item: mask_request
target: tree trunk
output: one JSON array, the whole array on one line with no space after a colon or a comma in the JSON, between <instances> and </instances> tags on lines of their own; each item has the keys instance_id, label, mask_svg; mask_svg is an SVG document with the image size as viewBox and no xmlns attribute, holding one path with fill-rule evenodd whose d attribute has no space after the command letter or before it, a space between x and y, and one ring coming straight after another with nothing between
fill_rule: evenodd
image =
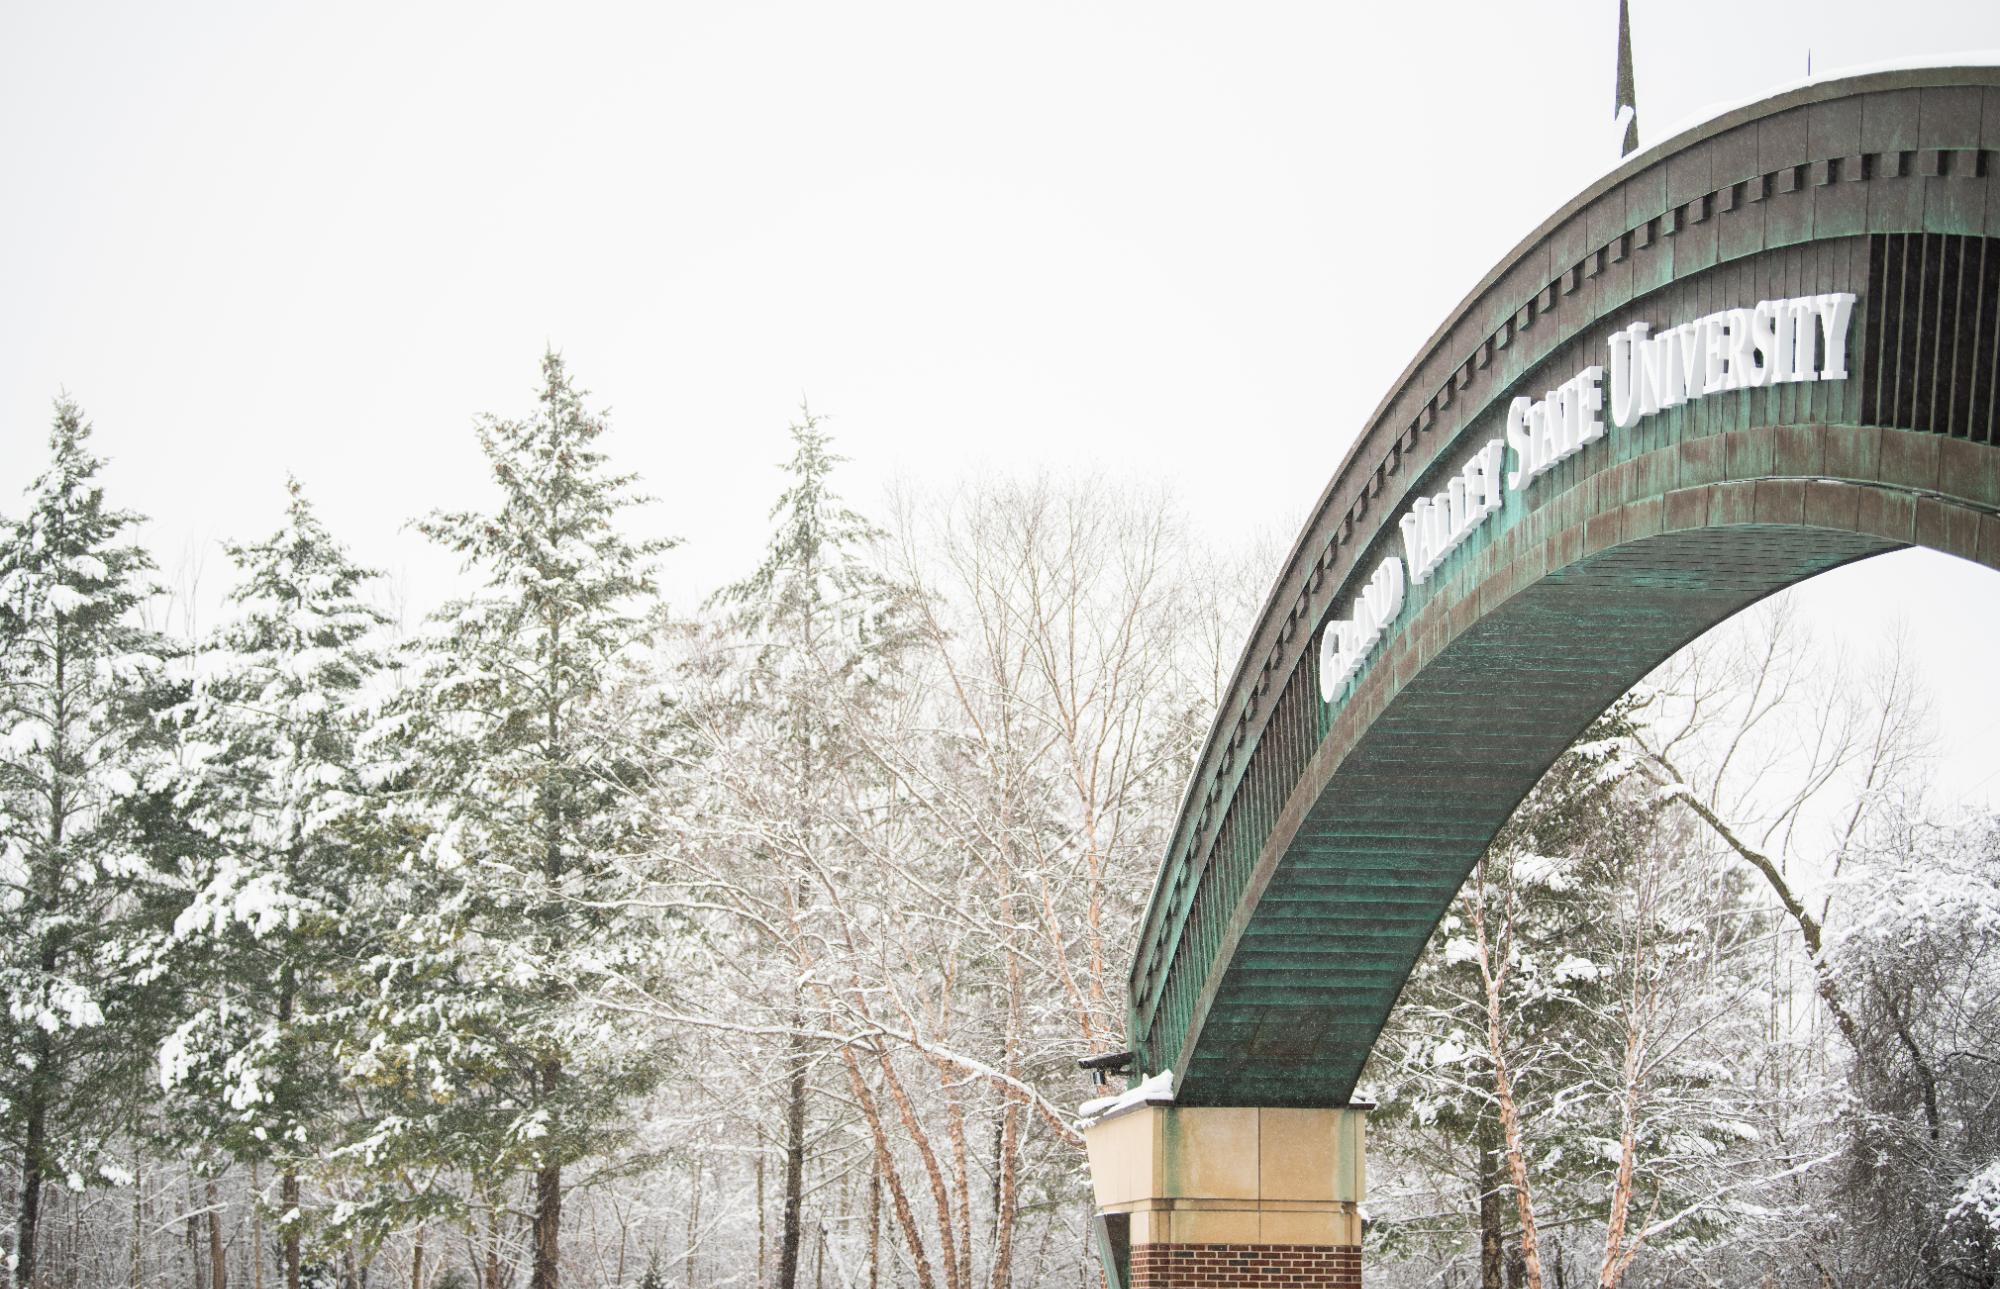
<instances>
[{"instance_id":1,"label":"tree trunk","mask_svg":"<svg viewBox=\"0 0 2000 1289\"><path fill-rule=\"evenodd\" d=\"M1491 995L1489 1018L1489 1035L1495 1058L1495 1079L1510 1174L1516 1193L1516 1205L1520 1228L1520 1242L1517 1252L1527 1284L1533 1289L1542 1289L1543 1284L1531 1191L1526 1171L1524 1143L1507 1067L1500 1054L1501 1048L1498 993L1496 988Z\"/></svg>"},{"instance_id":2,"label":"tree trunk","mask_svg":"<svg viewBox=\"0 0 2000 1289\"><path fill-rule=\"evenodd\" d=\"M281 1173L280 1196L283 1265L285 1289L301 1289L301 1199L299 1179L294 1167L287 1165ZM288 1030L295 1008L296 985L293 966L289 962L283 967L278 1001L277 1016L280 1033Z\"/></svg>"},{"instance_id":3,"label":"tree trunk","mask_svg":"<svg viewBox=\"0 0 2000 1289\"><path fill-rule=\"evenodd\" d=\"M130 1264L130 1289L139 1289L143 1282L144 1198L144 1181L140 1158L135 1156L131 1255Z\"/></svg>"},{"instance_id":4,"label":"tree trunk","mask_svg":"<svg viewBox=\"0 0 2000 1289\"><path fill-rule=\"evenodd\" d=\"M1017 1175L1019 1107L1012 1089L1003 1093L1003 1105L995 1127L994 1246L988 1281L990 1289L1006 1289L1012 1278L1013 1239L1017 1205ZM1008 950L1009 1008L1004 1047L1004 1069L1008 1076L1018 1078L1022 1073L1019 1054L1023 1017L1024 980L1019 958L1010 945Z\"/></svg>"},{"instance_id":5,"label":"tree trunk","mask_svg":"<svg viewBox=\"0 0 2000 1289\"><path fill-rule=\"evenodd\" d=\"M885 1180L889 1188L893 1215L904 1236L919 1289L932 1289L934 1280L908 1195L895 1168L888 1135L877 1106L862 1077L858 1060L851 1048L843 1047L839 1052L856 1104L860 1107L874 1142L877 1174Z\"/></svg>"},{"instance_id":6,"label":"tree trunk","mask_svg":"<svg viewBox=\"0 0 2000 1289\"><path fill-rule=\"evenodd\" d=\"M26 1119L16 1245L16 1284L22 1289L38 1289L36 1261L43 1181L43 1158L46 1147L46 1099L41 1086L41 1072L47 1058L39 1054L37 1074L31 1079ZM46 1038L38 1033L37 1053L46 1053Z\"/></svg>"},{"instance_id":7,"label":"tree trunk","mask_svg":"<svg viewBox=\"0 0 2000 1289\"><path fill-rule=\"evenodd\" d=\"M83 1203L68 1204L69 1218L68 1238L65 1243L65 1258L67 1270L63 1278L65 1284L72 1286L76 1283L77 1269L81 1266L83 1254Z\"/></svg>"},{"instance_id":8,"label":"tree trunk","mask_svg":"<svg viewBox=\"0 0 2000 1289\"><path fill-rule=\"evenodd\" d=\"M960 1262L954 1241L953 1226L949 1219L951 1208L945 1175L907 1089L896 1073L887 1048L878 1039L871 1046L882 1081L896 1107L904 1137L914 1145L930 1189L934 1212L939 1216L936 1227L941 1248L939 1264L944 1270L947 1289L966 1289L957 1278ZM913 1257L919 1245L912 1237Z\"/></svg>"},{"instance_id":9,"label":"tree trunk","mask_svg":"<svg viewBox=\"0 0 2000 1289\"><path fill-rule=\"evenodd\" d=\"M52 1098L54 1043L48 1031L37 1029L33 1040L34 1067L28 1081L17 1243L16 1283L23 1289L39 1289L38 1262L42 1194L45 1181L48 1109ZM45 940L39 962L44 980L53 979L60 960L59 948L51 931ZM47 874L48 889L43 898L51 915L59 909L59 873ZM52 853L59 852L63 832L59 824L52 830Z\"/></svg>"},{"instance_id":10,"label":"tree trunk","mask_svg":"<svg viewBox=\"0 0 2000 1289\"><path fill-rule=\"evenodd\" d=\"M972 1189L968 1161L963 1102L958 1090L959 1081L956 1070L933 1058L932 1065L939 1075L946 1106L946 1133L951 1152L950 1186L944 1193L948 1196L955 1193L957 1198L956 1215L950 1223L950 1230L955 1233L946 1243L947 1283L959 1289L969 1284L968 1276L971 1256L971 1215Z\"/></svg>"},{"instance_id":11,"label":"tree trunk","mask_svg":"<svg viewBox=\"0 0 2000 1289\"><path fill-rule=\"evenodd\" d=\"M1941 1119L1937 1074L1913 1034L1908 1019L1907 998L1900 1003L1886 988L1878 987L1876 992L1886 1013L1891 1020L1893 1030L1909 1058L1921 1092L1929 1138L1934 1144L1941 1139Z\"/></svg>"},{"instance_id":12,"label":"tree trunk","mask_svg":"<svg viewBox=\"0 0 2000 1289\"><path fill-rule=\"evenodd\" d=\"M47 1120L53 1077L53 1041L47 1031L37 1028L33 1041L34 1063L26 1089L23 1156L16 1242L15 1283L22 1289L39 1289L37 1261L47 1138ZM68 724L66 708L67 636L59 614L53 660L55 705L51 726L55 737L50 759L47 850L34 867L41 911L52 919L62 912L62 858L69 798L65 776ZM55 931L43 931L39 962L44 983L53 978L62 955Z\"/></svg>"},{"instance_id":13,"label":"tree trunk","mask_svg":"<svg viewBox=\"0 0 2000 1289\"><path fill-rule=\"evenodd\" d=\"M557 1289L559 1273L559 1242L561 1215L561 1163L553 1162L546 1165L536 1173L536 1209L533 1222L533 1268L529 1289Z\"/></svg>"},{"instance_id":14,"label":"tree trunk","mask_svg":"<svg viewBox=\"0 0 2000 1289\"><path fill-rule=\"evenodd\" d=\"M698 1238L701 1201L702 1173L699 1157L697 1157L691 1179L689 1212L685 1242L685 1281L688 1289L695 1289L696 1251Z\"/></svg>"},{"instance_id":15,"label":"tree trunk","mask_svg":"<svg viewBox=\"0 0 2000 1289\"><path fill-rule=\"evenodd\" d=\"M1504 1229L1504 1203L1501 1192L1503 1184L1499 1161L1501 1147L1497 1125L1489 1114L1481 1113L1476 1140L1481 1282L1482 1289L1503 1289L1505 1236Z\"/></svg>"},{"instance_id":16,"label":"tree trunk","mask_svg":"<svg viewBox=\"0 0 2000 1289\"><path fill-rule=\"evenodd\" d=\"M186 1246L192 1269L192 1283L195 1289L210 1289L208 1282L209 1264L204 1245L201 1215L196 1206L197 1197L193 1185L193 1176L188 1176L188 1210L184 1225Z\"/></svg>"},{"instance_id":17,"label":"tree trunk","mask_svg":"<svg viewBox=\"0 0 2000 1289\"><path fill-rule=\"evenodd\" d=\"M1626 1236L1634 1190L1638 1128L1651 1007L1644 970L1646 943L1642 934L1635 932L1631 983L1625 1010L1626 1040L1622 1071L1620 1155L1612 1192L1606 1232L1605 1252L1599 1275L1600 1289L1617 1289L1646 1236L1643 1228L1629 1240ZM1650 879L1642 885L1636 920L1642 928L1652 906Z\"/></svg>"},{"instance_id":18,"label":"tree trunk","mask_svg":"<svg viewBox=\"0 0 2000 1289\"><path fill-rule=\"evenodd\" d=\"M423 1278L425 1254L424 1235L424 1228L420 1225L414 1234L411 1259L410 1289L423 1289Z\"/></svg>"},{"instance_id":19,"label":"tree trunk","mask_svg":"<svg viewBox=\"0 0 2000 1289\"><path fill-rule=\"evenodd\" d=\"M301 1216L298 1211L300 1206L300 1184L296 1172L289 1167L281 1174L280 1193L280 1205L283 1212L282 1243L285 1289L301 1289Z\"/></svg>"},{"instance_id":20,"label":"tree trunk","mask_svg":"<svg viewBox=\"0 0 2000 1289\"><path fill-rule=\"evenodd\" d=\"M252 1195L251 1210L252 1232L252 1277L253 1289L264 1289L264 1251L261 1180L258 1164L253 1160L251 1164L251 1189Z\"/></svg>"},{"instance_id":21,"label":"tree trunk","mask_svg":"<svg viewBox=\"0 0 2000 1289\"><path fill-rule=\"evenodd\" d=\"M796 1009L793 1016L793 1033L787 1040L788 1067L787 1072L785 1164L782 1225L777 1289L796 1289L802 1240L802 1198L806 1119L807 1056L805 1040L799 1032L804 1023L803 1014Z\"/></svg>"},{"instance_id":22,"label":"tree trunk","mask_svg":"<svg viewBox=\"0 0 2000 1289\"><path fill-rule=\"evenodd\" d=\"M499 1257L500 1236L499 1231L499 1219L497 1207L489 1199L484 1244L484 1259L483 1282L486 1289L501 1289L501 1271Z\"/></svg>"},{"instance_id":23,"label":"tree trunk","mask_svg":"<svg viewBox=\"0 0 2000 1289\"><path fill-rule=\"evenodd\" d=\"M210 1289L227 1289L227 1267L224 1243L222 1237L218 1180L211 1176L206 1181L204 1194L205 1199L208 1255L210 1264Z\"/></svg>"},{"instance_id":24,"label":"tree trunk","mask_svg":"<svg viewBox=\"0 0 2000 1289\"><path fill-rule=\"evenodd\" d=\"M1851 1049L1866 1061L1868 1055L1860 1037L1858 1026L1846 1005L1835 976L1823 955L1822 929L1788 881L1779 865L1766 855L1747 844L1717 813L1695 795L1677 767L1658 753L1647 749L1649 758L1671 784L1683 789L1675 799L1698 817L1729 848L1759 871L1799 930L1815 974L1817 991Z\"/></svg>"},{"instance_id":25,"label":"tree trunk","mask_svg":"<svg viewBox=\"0 0 2000 1289\"><path fill-rule=\"evenodd\" d=\"M1493 1066L1493 1085L1511 1181L1514 1187L1520 1234L1518 1253L1529 1289L1544 1289L1532 1193L1525 1162L1525 1147L1506 1057L1502 987L1508 968L1507 947L1511 937L1512 915L1511 894L1496 945L1488 936L1486 859L1481 858L1476 870L1477 886L1472 911L1486 1001L1486 1025L1490 1059Z\"/></svg>"},{"instance_id":26,"label":"tree trunk","mask_svg":"<svg viewBox=\"0 0 2000 1289\"><path fill-rule=\"evenodd\" d=\"M880 1163L877 1159L872 1161L869 1185L867 1260L868 1272L868 1289L879 1289L879 1246L881 1179Z\"/></svg>"},{"instance_id":27,"label":"tree trunk","mask_svg":"<svg viewBox=\"0 0 2000 1289\"><path fill-rule=\"evenodd\" d=\"M559 613L550 625L546 656L549 699L545 711L546 728L543 755L552 773L545 777L541 787L544 822L544 876L552 890L560 891L566 868L563 845L566 836L564 767L566 760L559 682L564 647L562 618ZM535 1175L535 1209L531 1225L532 1255L530 1289L557 1289L560 1269L560 1236L562 1203L561 1138L559 1134L550 1141L557 1155L544 1161ZM553 1105L563 1077L560 1053L543 1055L531 1081L539 1087L541 1104ZM551 951L559 951L563 943L561 912L545 904L540 911L549 921ZM560 995L560 986L550 985L551 994Z\"/></svg>"}]
</instances>

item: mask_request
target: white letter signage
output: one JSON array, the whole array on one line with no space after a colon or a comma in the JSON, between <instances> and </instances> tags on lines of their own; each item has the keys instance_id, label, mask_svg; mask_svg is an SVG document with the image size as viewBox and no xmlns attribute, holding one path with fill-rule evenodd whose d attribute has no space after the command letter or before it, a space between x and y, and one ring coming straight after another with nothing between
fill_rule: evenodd
<instances>
[{"instance_id":1,"label":"white letter signage","mask_svg":"<svg viewBox=\"0 0 2000 1289\"><path fill-rule=\"evenodd\" d=\"M1588 366L1540 398L1516 396L1507 407L1504 437L1488 441L1438 492L1418 497L1398 522L1403 554L1384 558L1350 605L1348 617L1327 622L1320 640L1320 687L1323 701L1335 702L1378 641L1392 628L1405 602L1405 583L1423 585L1448 557L1502 507L1506 490L1525 491L1542 475L1605 436L1605 410L1616 428L1630 428L1643 418L1711 394L1795 382L1847 379L1847 340L1856 294L1840 292L1758 302L1754 307L1732 307L1656 333L1644 322L1634 322L1608 338L1608 410L1605 366ZM1513 456L1513 470L1504 469L1509 449Z\"/></svg>"}]
</instances>

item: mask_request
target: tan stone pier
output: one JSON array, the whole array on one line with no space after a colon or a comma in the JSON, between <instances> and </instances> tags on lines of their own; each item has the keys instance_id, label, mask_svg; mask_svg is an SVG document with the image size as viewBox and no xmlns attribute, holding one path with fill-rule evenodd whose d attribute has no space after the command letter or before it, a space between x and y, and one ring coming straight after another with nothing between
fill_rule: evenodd
<instances>
[{"instance_id":1,"label":"tan stone pier","mask_svg":"<svg viewBox=\"0 0 2000 1289\"><path fill-rule=\"evenodd\" d=\"M1089 1126L1086 1136L1103 1244L1116 1275L1113 1289L1235 1289L1240 1286L1282 1284L1314 1289L1360 1285L1365 1104L1333 1109L1181 1107L1166 1103L1145 1103L1120 1110Z\"/></svg>"}]
</instances>

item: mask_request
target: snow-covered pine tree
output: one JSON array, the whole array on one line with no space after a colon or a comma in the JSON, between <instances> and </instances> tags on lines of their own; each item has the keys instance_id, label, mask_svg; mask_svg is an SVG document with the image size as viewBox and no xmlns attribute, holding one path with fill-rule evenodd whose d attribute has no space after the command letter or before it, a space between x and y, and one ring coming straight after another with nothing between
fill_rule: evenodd
<instances>
[{"instance_id":1,"label":"snow-covered pine tree","mask_svg":"<svg viewBox=\"0 0 2000 1289\"><path fill-rule=\"evenodd\" d=\"M617 525L635 503L631 476L611 473L598 443L607 422L588 411L559 354L545 354L538 411L524 420L480 419L477 435L502 496L495 512L435 513L416 526L460 557L482 586L438 612L409 651L409 685L389 707L380 745L397 763L387 785L400 804L405 856L393 875L405 912L390 946L371 963L380 997L370 1045L353 1067L384 1105L384 1121L352 1151L384 1176L463 1169L491 1206L511 1176L532 1173L532 1289L556 1289L565 1166L608 1148L622 1103L657 1078L662 1067L646 1033L584 1003L600 981L644 974L644 960L660 951L658 927L622 897L632 873L623 859L642 850L632 806L645 740L632 737L618 676L648 632L654 558L673 542L628 539Z\"/></svg>"},{"instance_id":2,"label":"snow-covered pine tree","mask_svg":"<svg viewBox=\"0 0 2000 1289\"><path fill-rule=\"evenodd\" d=\"M52 1179L77 1189L102 1177L99 1151L116 1138L145 1087L145 1053L158 1009L145 1005L123 947L150 872L138 823L144 780L165 764L156 713L167 703L167 641L137 623L138 609L154 591L150 557L128 538L139 516L106 506L98 458L89 451L90 427L67 397L56 404L48 469L27 489L26 514L0 528L0 994L0 1124L19 1170L18 1214L11 1260L15 1283L35 1284L44 1189Z\"/></svg>"},{"instance_id":3,"label":"snow-covered pine tree","mask_svg":"<svg viewBox=\"0 0 2000 1289\"><path fill-rule=\"evenodd\" d=\"M359 704L382 664L375 637L386 621L363 597L371 572L356 565L326 529L294 480L281 528L262 542L227 547L239 576L229 598L236 614L197 652L193 690L179 717L183 772L177 796L184 816L209 842L188 859L185 903L165 937L182 991L181 1022L160 1049L160 1075L176 1133L205 1157L268 1165L278 1177L281 1259L287 1289L300 1286L303 1215L300 1175L324 1154L341 1093L332 1051L348 1014L346 964L368 947L367 857L358 852L349 816L368 797L356 756Z\"/></svg>"},{"instance_id":4,"label":"snow-covered pine tree","mask_svg":"<svg viewBox=\"0 0 2000 1289\"><path fill-rule=\"evenodd\" d=\"M797 942L814 935L810 866L825 862L855 750L842 736L846 724L876 696L911 634L906 615L907 594L866 558L867 547L884 535L832 491L831 474L840 461L820 418L802 405L801 419L789 426L794 452L784 468L788 482L769 513L775 525L762 561L749 576L716 592L709 603L722 608L741 662L730 670L734 711L722 719L732 753L752 766L724 767L731 814L754 822L748 841L768 890L745 892L749 901L777 913L754 921ZM803 1034L811 1004L801 980L808 973L794 943L767 945L778 952L776 977L789 982L772 1001L791 1030L783 1054L785 1135L777 1289L794 1289L804 1234L802 1202L808 1141L807 1100L815 1046Z\"/></svg>"},{"instance_id":5,"label":"snow-covered pine tree","mask_svg":"<svg viewBox=\"0 0 2000 1289\"><path fill-rule=\"evenodd\" d=\"M1605 1132L1601 1097L1582 1105L1558 1086L1539 1099L1537 1089L1596 1061L1609 1064L1617 1033L1605 960L1617 952L1608 914L1621 864L1629 862L1645 821L1621 783L1630 769L1615 753L1621 719L1603 717L1555 764L1515 813L1484 858L1488 910L1509 909L1509 944L1496 952L1512 975L1503 994L1506 1047L1516 1104L1534 1102L1536 1141L1535 1193L1547 1222L1559 1185L1580 1178L1587 1183L1603 1163L1580 1144ZM1414 1260L1462 1248L1464 1226L1430 1217L1457 1185L1469 1190L1481 1285L1498 1289L1519 1237L1487 1032L1487 1000L1472 923L1481 888L1468 880L1420 956L1370 1061L1365 1079L1381 1089L1381 1107L1372 1118L1380 1167L1376 1202L1394 1214L1372 1233L1384 1252ZM1390 1197L1404 1187L1446 1192L1416 1203ZM1562 1255L1545 1245L1540 1256L1554 1263ZM1426 1215L1405 1223L1398 1209Z\"/></svg>"},{"instance_id":6,"label":"snow-covered pine tree","mask_svg":"<svg viewBox=\"0 0 2000 1289\"><path fill-rule=\"evenodd\" d=\"M1597 1271L1608 1232L1616 1236L1617 1282L1646 1214L1678 1214L1670 1238L1684 1250L1716 1237L1716 1223L1694 1203L1759 1135L1745 1087L1755 1072L1729 1055L1755 1046L1754 1013L1742 1004L1752 937L1744 883L1691 848L1637 764L1629 698L1601 717L1551 768L1502 830L1421 955L1365 1075L1383 1092L1377 1116L1378 1207L1433 1213L1457 1185L1470 1191L1481 1284L1497 1287L1527 1257L1508 1151L1511 1130L1522 1145L1544 1265ZM1454 1256L1465 1228L1427 1216L1415 1222L1384 1221L1372 1237L1403 1257ZM1504 1127L1481 958L1498 979L1501 1039L1516 1130Z\"/></svg>"}]
</instances>

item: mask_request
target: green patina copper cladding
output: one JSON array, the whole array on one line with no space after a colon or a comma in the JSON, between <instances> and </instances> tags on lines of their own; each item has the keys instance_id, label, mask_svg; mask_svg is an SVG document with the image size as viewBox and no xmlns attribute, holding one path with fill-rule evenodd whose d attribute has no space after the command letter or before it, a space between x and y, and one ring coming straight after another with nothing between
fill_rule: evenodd
<instances>
[{"instance_id":1,"label":"green patina copper cladding","mask_svg":"<svg viewBox=\"0 0 2000 1289\"><path fill-rule=\"evenodd\" d=\"M1408 367L1334 477L1286 563L1240 663L1186 798L1145 918L1131 976L1129 1032L1143 1070L1175 1069L1183 1104L1343 1105L1415 958L1472 863L1537 776L1600 710L1690 637L1764 595L1844 562L1915 543L2000 567L2000 74L2000 68L1937 68L1828 81L1737 110L1630 160L1557 213L1487 276ZM1602 360L1609 333L1635 320L1667 327L1726 308L1824 291L1856 291L1848 380L1710 395L1608 435L1507 501L1409 600L1340 704L1319 701L1315 639L1394 546L1394 520L1499 433L1506 405Z\"/></svg>"}]
</instances>

